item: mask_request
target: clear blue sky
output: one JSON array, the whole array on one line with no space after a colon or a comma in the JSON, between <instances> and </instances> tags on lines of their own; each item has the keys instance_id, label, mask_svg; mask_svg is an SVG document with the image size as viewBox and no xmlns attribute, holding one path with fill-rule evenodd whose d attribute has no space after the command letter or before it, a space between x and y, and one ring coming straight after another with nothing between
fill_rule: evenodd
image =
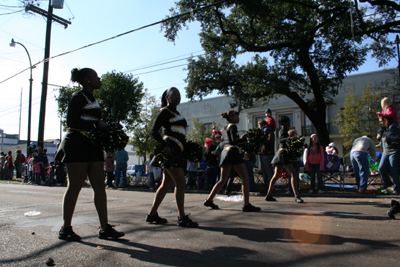
<instances>
[{"instance_id":1,"label":"clear blue sky","mask_svg":"<svg viewBox=\"0 0 400 267\"><path fill-rule=\"evenodd\" d=\"M179 33L175 44L167 41L159 24L73 53L50 60L49 84L65 86L69 85L70 73L71 69L77 67L92 67L100 75L113 70L124 72L128 71L138 78L152 94L159 98L164 90L172 86L179 88L183 96L186 76L185 66L176 66L188 63L184 60L148 68L143 68L158 63L181 59L202 54L202 50L199 39L200 26L196 22ZM72 22L67 29L57 23L53 23L51 37L51 57L61 54L164 19L174 5L174 0L122 0L118 1L66 0L63 9L54 9L54 14ZM8 8L4 6L22 6L18 0L0 0L0 81L4 80L30 66L24 49L18 45L14 48L9 46L11 38L25 45L30 54L33 64L43 60L44 54L46 20L39 15L28 15L23 12L6 15L1 14L22 10L17 8ZM22 89L21 139L26 139L27 133L29 70L0 84L0 128L8 134L19 134L19 114L20 98ZM58 93L57 87L49 86L46 111L45 139L60 138L60 122L56 113L57 107L55 97ZM31 140L37 139L43 63L33 70L33 99ZM374 60L368 60L357 73L373 71L379 69ZM48 9L48 0L35 1L44 11ZM397 61L392 61L387 68L397 67ZM185 97L181 101L188 101Z\"/></svg>"}]
</instances>

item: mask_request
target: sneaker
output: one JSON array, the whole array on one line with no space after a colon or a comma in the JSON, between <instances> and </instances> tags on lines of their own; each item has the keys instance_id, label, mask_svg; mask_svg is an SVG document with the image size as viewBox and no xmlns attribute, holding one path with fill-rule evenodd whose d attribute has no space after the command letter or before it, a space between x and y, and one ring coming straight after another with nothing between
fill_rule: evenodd
<instances>
[{"instance_id":1,"label":"sneaker","mask_svg":"<svg viewBox=\"0 0 400 267\"><path fill-rule=\"evenodd\" d=\"M205 200L203 204L205 207L211 207L211 209L219 209L218 205L214 204L213 201L211 201Z\"/></svg>"},{"instance_id":2,"label":"sneaker","mask_svg":"<svg viewBox=\"0 0 400 267\"><path fill-rule=\"evenodd\" d=\"M77 242L81 240L81 237L78 235L73 231L71 226L69 227L65 227L67 228L62 227L59 232L59 239L65 240L68 241L75 241Z\"/></svg>"},{"instance_id":3,"label":"sneaker","mask_svg":"<svg viewBox=\"0 0 400 267\"><path fill-rule=\"evenodd\" d=\"M187 214L186 216L185 216L181 219L178 218L178 220L177 225L183 227L193 228L197 228L198 227L198 223L194 222L190 219L189 218Z\"/></svg>"},{"instance_id":4,"label":"sneaker","mask_svg":"<svg viewBox=\"0 0 400 267\"><path fill-rule=\"evenodd\" d=\"M296 203L303 203L304 201L300 198L302 197L296 197L294 201Z\"/></svg>"},{"instance_id":5,"label":"sneaker","mask_svg":"<svg viewBox=\"0 0 400 267\"><path fill-rule=\"evenodd\" d=\"M397 201L393 201L393 199L391 203L391 207L390 209L387 213L390 218L392 219L396 219L394 215L395 215L400 212L400 203Z\"/></svg>"},{"instance_id":6,"label":"sneaker","mask_svg":"<svg viewBox=\"0 0 400 267\"><path fill-rule=\"evenodd\" d=\"M314 190L309 190L308 194L314 194Z\"/></svg>"},{"instance_id":7,"label":"sneaker","mask_svg":"<svg viewBox=\"0 0 400 267\"><path fill-rule=\"evenodd\" d=\"M395 190L390 194L395 195L399 195L399 193Z\"/></svg>"},{"instance_id":8,"label":"sneaker","mask_svg":"<svg viewBox=\"0 0 400 267\"><path fill-rule=\"evenodd\" d=\"M276 199L271 196L266 196L265 199L267 201L276 201Z\"/></svg>"},{"instance_id":9,"label":"sneaker","mask_svg":"<svg viewBox=\"0 0 400 267\"><path fill-rule=\"evenodd\" d=\"M146 218L146 222L158 224L166 224L168 222L167 219L159 217L158 213L154 214L156 215L147 215Z\"/></svg>"},{"instance_id":10,"label":"sneaker","mask_svg":"<svg viewBox=\"0 0 400 267\"><path fill-rule=\"evenodd\" d=\"M106 228L104 229L99 228L99 239L109 239L107 238L113 239L117 239L125 235L123 232L119 232L114 229L110 224L107 224Z\"/></svg>"},{"instance_id":11,"label":"sneaker","mask_svg":"<svg viewBox=\"0 0 400 267\"><path fill-rule=\"evenodd\" d=\"M318 190L318 194L323 194L326 193L322 190Z\"/></svg>"},{"instance_id":12,"label":"sneaker","mask_svg":"<svg viewBox=\"0 0 400 267\"><path fill-rule=\"evenodd\" d=\"M285 195L290 195L291 193L290 189L289 191L288 189L285 193Z\"/></svg>"},{"instance_id":13,"label":"sneaker","mask_svg":"<svg viewBox=\"0 0 400 267\"><path fill-rule=\"evenodd\" d=\"M244 212L257 212L261 211L261 208L260 207L256 207L252 205L249 202L249 204L243 207L242 210Z\"/></svg>"}]
</instances>

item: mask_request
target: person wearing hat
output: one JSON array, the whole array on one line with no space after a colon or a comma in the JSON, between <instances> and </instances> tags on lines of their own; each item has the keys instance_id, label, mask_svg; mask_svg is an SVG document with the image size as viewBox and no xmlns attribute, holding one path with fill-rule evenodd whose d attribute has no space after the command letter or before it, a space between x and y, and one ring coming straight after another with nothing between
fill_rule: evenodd
<instances>
[{"instance_id":1,"label":"person wearing hat","mask_svg":"<svg viewBox=\"0 0 400 267\"><path fill-rule=\"evenodd\" d=\"M214 186L217 180L217 176L219 178L220 174L219 159L219 152L217 147L214 143L211 138L207 138L206 137L204 147L205 145L206 150L204 154L204 158L205 158L207 164L206 173L206 177L205 186L206 188L211 190Z\"/></svg>"},{"instance_id":2,"label":"person wearing hat","mask_svg":"<svg viewBox=\"0 0 400 267\"><path fill-rule=\"evenodd\" d=\"M269 108L265 110L266 115L266 119L267 123L266 128L267 132L269 130L275 131L276 129L276 124L275 120L272 116L272 113L270 109Z\"/></svg>"},{"instance_id":3,"label":"person wearing hat","mask_svg":"<svg viewBox=\"0 0 400 267\"><path fill-rule=\"evenodd\" d=\"M325 150L328 155L338 155L338 151L336 147L334 142L331 142L326 148Z\"/></svg>"}]
</instances>

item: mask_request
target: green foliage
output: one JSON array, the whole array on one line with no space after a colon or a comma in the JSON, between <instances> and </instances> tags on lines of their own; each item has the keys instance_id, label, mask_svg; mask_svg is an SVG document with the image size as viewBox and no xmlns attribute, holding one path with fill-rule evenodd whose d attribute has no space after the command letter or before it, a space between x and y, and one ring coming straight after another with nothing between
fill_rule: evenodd
<instances>
[{"instance_id":1,"label":"green foliage","mask_svg":"<svg viewBox=\"0 0 400 267\"><path fill-rule=\"evenodd\" d=\"M102 75L102 87L93 94L98 98L98 100L103 111L103 121L113 121L121 123L129 130L133 129L136 125L141 109L140 103L144 95L143 89L144 91L143 83L138 81L138 78L134 78L132 74L124 74L113 71Z\"/></svg>"},{"instance_id":2,"label":"green foliage","mask_svg":"<svg viewBox=\"0 0 400 267\"><path fill-rule=\"evenodd\" d=\"M201 121L197 118L192 118L192 124L193 126L190 131L186 136L187 140L191 140L196 143L200 145L202 147L204 147L204 143L206 138L211 137L211 129L206 129L206 125L205 124L200 122ZM212 127L216 125L219 129L220 127L220 123L216 124L215 122L212 122Z\"/></svg>"},{"instance_id":3,"label":"green foliage","mask_svg":"<svg viewBox=\"0 0 400 267\"><path fill-rule=\"evenodd\" d=\"M163 24L164 35L171 41L175 41L178 32L194 21L200 22L202 29L200 34L202 46L206 54L197 58L189 60L186 94L192 100L204 97L216 90L221 94L232 96L234 100L233 105L246 108L251 106L255 100L262 99L266 102L277 95L285 95L298 105L315 126L322 145L328 145L329 135L325 122L327 101L338 93L338 89L346 75L355 70L364 63L368 52L378 59L380 63L384 64L395 55L394 44L388 38L388 33L399 31L400 22L396 16L399 5L392 1L383 1L378 4L374 1L367 1L362 7L356 2L352 9L348 0L324 0L320 1L306 0L269 0L263 1L229 0L218 5L197 11L190 15L176 18ZM176 7L171 10L171 17L217 1L219 0L205 0L199 1L181 0L176 2ZM252 55L252 60L240 64L242 54ZM377 15L367 17L367 11Z\"/></svg>"},{"instance_id":4,"label":"green foliage","mask_svg":"<svg viewBox=\"0 0 400 267\"><path fill-rule=\"evenodd\" d=\"M155 97L150 95L146 90L143 98L140 104L140 108L141 112L135 127L131 128L130 133L130 143L133 147L133 149L138 157L144 157L144 161L146 161L147 155L153 153L154 147L158 144L150 134L150 131L154 123L155 118L159 110L159 106L157 105Z\"/></svg>"},{"instance_id":5,"label":"green foliage","mask_svg":"<svg viewBox=\"0 0 400 267\"><path fill-rule=\"evenodd\" d=\"M143 90L143 83L139 83L137 78L135 78L130 74L116 73L115 71L102 75L102 87L98 90L94 91L94 95L97 99L102 109L102 121L111 122L111 121L121 123L129 130L133 129L138 121L139 115L141 108L140 103L144 95ZM72 94L83 88L74 86L75 87L63 87L59 89L59 94L56 98L58 105L58 112L59 116L64 118L63 123L64 127L66 127L66 120L67 110Z\"/></svg>"},{"instance_id":6,"label":"green foliage","mask_svg":"<svg viewBox=\"0 0 400 267\"><path fill-rule=\"evenodd\" d=\"M352 146L354 139L367 134L374 136L379 128L379 122L376 113L381 110L380 103L383 94L379 91L374 91L370 83L362 92L362 96L355 96L354 90L350 90L345 100L344 109L339 112L336 116L336 119L332 122L339 127L339 131L344 141L343 146L348 149Z\"/></svg>"},{"instance_id":7,"label":"green foliage","mask_svg":"<svg viewBox=\"0 0 400 267\"><path fill-rule=\"evenodd\" d=\"M65 130L67 126L66 124L67 108L73 93L82 89L79 87L74 87L76 86L72 87L63 87L59 88L59 95L55 98L58 103L58 107L57 112L59 117L62 118L62 122L64 130Z\"/></svg>"}]
</instances>

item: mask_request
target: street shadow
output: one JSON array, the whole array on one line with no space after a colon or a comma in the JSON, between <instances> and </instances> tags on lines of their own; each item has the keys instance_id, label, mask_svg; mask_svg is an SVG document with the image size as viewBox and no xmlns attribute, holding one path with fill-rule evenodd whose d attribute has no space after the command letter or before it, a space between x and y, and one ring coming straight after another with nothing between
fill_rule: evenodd
<instances>
[{"instance_id":1,"label":"street shadow","mask_svg":"<svg viewBox=\"0 0 400 267\"><path fill-rule=\"evenodd\" d=\"M361 202L346 202L348 203L342 202L324 202L321 204L336 205L343 205L366 206L370 206L384 208L390 208L390 201L387 201L387 203L371 202L363 202L359 201Z\"/></svg>"},{"instance_id":2,"label":"street shadow","mask_svg":"<svg viewBox=\"0 0 400 267\"><path fill-rule=\"evenodd\" d=\"M214 247L200 252L196 252L188 250L173 248L166 248L132 242L124 242L125 247L124 248L113 246L114 245L105 246L105 248L114 252L118 252L127 254L134 259L151 264L158 264L172 266L250 266L265 266L265 263L249 260L248 257L257 253L257 252L244 248L236 247ZM98 248L98 244L85 241L81 243L94 248Z\"/></svg>"},{"instance_id":3,"label":"street shadow","mask_svg":"<svg viewBox=\"0 0 400 267\"><path fill-rule=\"evenodd\" d=\"M237 237L244 240L255 242L264 242L271 243L269 242L292 243L310 244L321 245L342 245L345 243L352 243L366 246L384 248L397 248L398 246L384 241L380 241L358 238L348 238L335 235L312 233L305 230L282 228L266 228L262 230L245 228L229 228L207 227L202 227L204 230L223 233L223 234Z\"/></svg>"}]
</instances>

